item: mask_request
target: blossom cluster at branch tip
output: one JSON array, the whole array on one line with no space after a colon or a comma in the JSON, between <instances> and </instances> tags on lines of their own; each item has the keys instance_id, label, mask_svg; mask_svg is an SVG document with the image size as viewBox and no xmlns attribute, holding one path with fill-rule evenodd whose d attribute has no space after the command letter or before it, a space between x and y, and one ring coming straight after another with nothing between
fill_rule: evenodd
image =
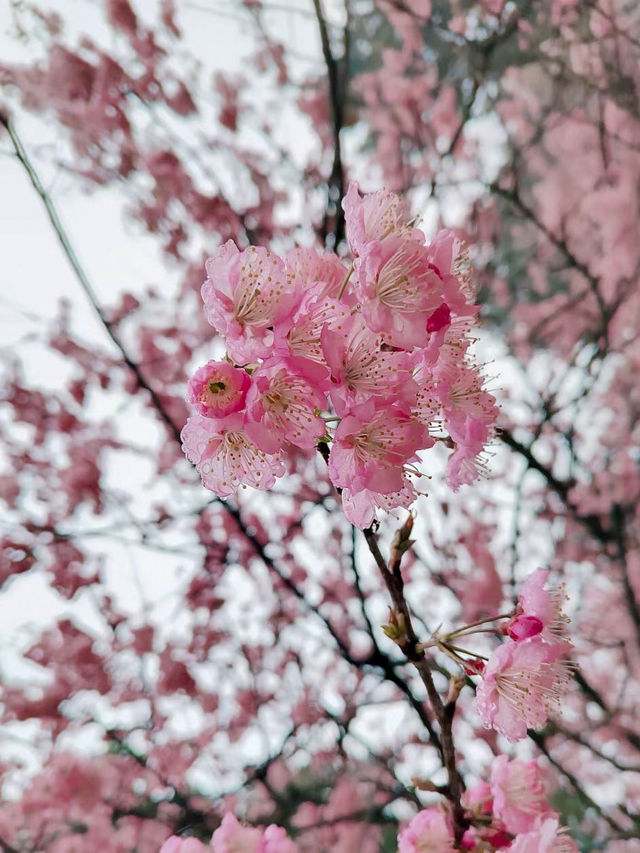
<instances>
[{"instance_id":1,"label":"blossom cluster at branch tip","mask_svg":"<svg viewBox=\"0 0 640 853\"><path fill-rule=\"evenodd\" d=\"M562 586L549 590L545 586L549 573L546 569L538 569L524 582L515 613L504 630L509 639L493 652L482 672L482 680L477 689L476 706L485 726L495 729L512 742L525 738L528 728L543 728L550 714L560 709L561 700L569 685L571 677L571 665L567 657L573 646L566 635L566 627L569 621L562 609L566 595Z\"/></svg>"},{"instance_id":2,"label":"blossom cluster at branch tip","mask_svg":"<svg viewBox=\"0 0 640 853\"><path fill-rule=\"evenodd\" d=\"M282 258L262 246L240 250L229 240L206 263L207 277L201 291L208 320L224 339L228 359L207 362L189 381L188 400L194 410L181 434L186 457L195 464L206 487L226 498L245 485L268 490L283 473L286 451L313 452L319 442L327 442L329 478L341 492L345 515L356 527L370 526L377 510L411 506L417 495L414 481L419 475L420 454L441 439L454 450L448 460L447 479L452 489L471 482L483 467L482 452L492 436L497 411L494 398L484 388L483 377L469 354L471 328L477 312L460 242L451 231L440 231L428 246L423 233L411 224L406 204L396 195L383 191L363 197L352 183L344 200L347 236L353 259L350 269L335 255L296 247Z\"/></svg>"},{"instance_id":3,"label":"blossom cluster at branch tip","mask_svg":"<svg viewBox=\"0 0 640 853\"><path fill-rule=\"evenodd\" d=\"M549 803L546 778L536 761L509 760L504 755L497 758L492 768L489 782L480 782L465 791L462 801L469 827L463 834L460 847L455 842L454 828L448 805L420 810L398 836L398 853L453 853L460 849L473 853L569 853L577 853L578 848L559 824L558 816Z\"/></svg>"}]
</instances>

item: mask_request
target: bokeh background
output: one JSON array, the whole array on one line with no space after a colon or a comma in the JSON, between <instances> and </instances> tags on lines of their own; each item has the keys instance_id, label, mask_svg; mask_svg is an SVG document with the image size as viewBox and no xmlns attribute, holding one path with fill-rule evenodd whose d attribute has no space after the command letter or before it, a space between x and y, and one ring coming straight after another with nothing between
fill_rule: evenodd
<instances>
[{"instance_id":1,"label":"bokeh background","mask_svg":"<svg viewBox=\"0 0 640 853\"><path fill-rule=\"evenodd\" d=\"M545 565L568 592L577 674L561 717L514 749L482 728L464 692L455 736L466 780L481 779L499 751L538 756L549 773L557 808L583 850L638 851L640 796L639 662L640 620L638 313L640 145L639 96L640 15L637 3L612 0L469 3L419 0L143 0L60 0L35 4L13 0L0 9L0 345L1 367L0 540L3 805L0 809L0 846L12 851L155 851L173 830L208 838L227 807L256 822L279 822L309 851L394 850L397 826L433 797L414 786L412 777L443 781L418 684L381 631L388 603L365 547L340 514L321 459L291 456L288 476L268 496L248 489L227 507L204 490L179 449L186 379L195 366L224 351L201 311L203 260L227 239L284 251L297 244L346 253L340 201L349 181L405 194L428 237L442 226L455 228L468 245L484 321L475 350L501 408L500 426L477 483L453 494L441 482L446 452L428 468L406 571L410 601L424 631L501 611L531 569ZM398 517L382 522L381 539L387 544Z\"/></svg>"}]
</instances>

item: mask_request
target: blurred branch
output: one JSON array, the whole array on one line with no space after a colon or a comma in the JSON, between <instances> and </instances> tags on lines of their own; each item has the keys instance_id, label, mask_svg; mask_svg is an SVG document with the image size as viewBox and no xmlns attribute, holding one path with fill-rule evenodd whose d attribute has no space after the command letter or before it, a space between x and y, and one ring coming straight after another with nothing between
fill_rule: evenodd
<instances>
[{"instance_id":1,"label":"blurred branch","mask_svg":"<svg viewBox=\"0 0 640 853\"><path fill-rule=\"evenodd\" d=\"M626 606L634 626L637 640L640 647L640 611L637 598L630 579L627 564L627 553L625 527L625 516L622 507L617 502L612 505L611 512L611 519L615 537L616 549L621 572Z\"/></svg>"},{"instance_id":2,"label":"blurred branch","mask_svg":"<svg viewBox=\"0 0 640 853\"><path fill-rule=\"evenodd\" d=\"M102 307L85 270L80 261L72 245L52 199L42 183L11 120L0 111L0 124L5 127L13 145L16 156L28 175L32 185L43 203L59 242L81 286L109 336L119 351L124 362L135 377L138 387L148 393L155 409L175 439L180 443L180 429L168 414L159 396L145 378L137 364L131 358Z\"/></svg>"},{"instance_id":3,"label":"blurred branch","mask_svg":"<svg viewBox=\"0 0 640 853\"><path fill-rule=\"evenodd\" d=\"M502 427L497 434L503 443L521 455L526 461L529 468L537 471L544 477L552 491L558 496L570 511L575 520L586 526L596 539L606 543L614 540L614 534L604 526L600 518L596 514L581 515L576 506L570 499L569 494L573 484L558 479L551 470L537 459L530 448L518 441L508 429Z\"/></svg>"},{"instance_id":4,"label":"blurred branch","mask_svg":"<svg viewBox=\"0 0 640 853\"><path fill-rule=\"evenodd\" d=\"M21 853L18 849L14 847L7 842L0 836L0 847L3 853Z\"/></svg>"},{"instance_id":5,"label":"blurred branch","mask_svg":"<svg viewBox=\"0 0 640 853\"><path fill-rule=\"evenodd\" d=\"M343 112L348 70L348 52L349 39L345 32L345 41L344 72L341 79L338 63L333 53L328 30L322 7L321 0L313 0L314 7L319 29L323 56L326 63L332 123L334 154L332 167L328 182L328 191L327 207L323 227L323 237L328 247L335 250L344 237L345 221L341 203L344 195L344 177L340 135L343 124ZM333 228L329 231L329 218L333 210Z\"/></svg>"},{"instance_id":6,"label":"blurred branch","mask_svg":"<svg viewBox=\"0 0 640 853\"><path fill-rule=\"evenodd\" d=\"M490 186L490 191L514 205L526 219L532 222L535 226L549 241L554 247L560 251L572 268L576 269L587 281L597 303L601 316L601 322L602 326L601 333L606 342L608 333L608 324L611 318L611 310L606 304L600 292L598 278L592 274L587 265L578 259L569 247L565 239L557 235L541 221L532 208L524 202L517 190L506 190L495 183Z\"/></svg>"},{"instance_id":7,"label":"blurred branch","mask_svg":"<svg viewBox=\"0 0 640 853\"><path fill-rule=\"evenodd\" d=\"M629 832L622 827L615 819L605 813L602 807L587 793L574 774L563 766L551 753L546 743L546 738L544 733L529 730L528 734L530 738L538 747L552 765L565 777L581 800L588 806L595 810L609 825L616 833L618 838L637 838L637 834L635 831Z\"/></svg>"}]
</instances>

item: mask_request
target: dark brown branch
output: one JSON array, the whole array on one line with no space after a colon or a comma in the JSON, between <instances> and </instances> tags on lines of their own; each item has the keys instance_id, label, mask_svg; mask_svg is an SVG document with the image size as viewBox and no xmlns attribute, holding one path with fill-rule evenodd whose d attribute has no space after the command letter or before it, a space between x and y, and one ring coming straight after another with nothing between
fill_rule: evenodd
<instances>
[{"instance_id":1,"label":"dark brown branch","mask_svg":"<svg viewBox=\"0 0 640 853\"><path fill-rule=\"evenodd\" d=\"M627 555L624 512L618 503L614 503L611 510L611 519L615 537L616 549L621 573L626 606L634 626L638 643L640 647L640 610L636 596L630 580L627 564Z\"/></svg>"},{"instance_id":2,"label":"dark brown branch","mask_svg":"<svg viewBox=\"0 0 640 853\"><path fill-rule=\"evenodd\" d=\"M0 847L4 853L20 853L20 851L16 848L11 845L0 836Z\"/></svg>"},{"instance_id":3,"label":"dark brown branch","mask_svg":"<svg viewBox=\"0 0 640 853\"><path fill-rule=\"evenodd\" d=\"M328 190L327 208L323 228L323 236L327 247L335 250L344 237L345 221L341 203L344 195L344 176L340 135L343 123L344 102L348 71L348 54L349 39L345 33L345 43L344 70L341 76L338 63L333 53L326 21L322 8L321 0L313 0L314 7L319 29L322 51L327 70L328 90L331 111L334 154L332 167L328 182ZM331 230L328 226L332 214L333 222Z\"/></svg>"},{"instance_id":4,"label":"dark brown branch","mask_svg":"<svg viewBox=\"0 0 640 853\"><path fill-rule=\"evenodd\" d=\"M460 842L468 823L461 801L464 788L464 784L457 768L455 750L452 733L452 724L455 711L455 699L444 702L435 685L429 660L419 646L419 642L412 623L411 614L404 595L404 583L401 572L401 562L403 554L411 544L409 538L412 522L412 518L396 533L389 564L382 555L375 535L371 527L363 531L369 549L380 571L391 597L396 615L400 621L400 635L395 641L407 659L416 669L426 689L428 697L439 725L443 761L448 777L448 783L445 791L451 805L456 842Z\"/></svg>"}]
</instances>

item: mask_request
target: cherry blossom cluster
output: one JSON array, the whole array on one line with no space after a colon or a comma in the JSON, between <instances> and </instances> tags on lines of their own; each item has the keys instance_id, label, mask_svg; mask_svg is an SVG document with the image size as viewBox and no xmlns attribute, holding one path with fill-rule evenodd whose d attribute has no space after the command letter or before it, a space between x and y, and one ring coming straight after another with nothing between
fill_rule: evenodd
<instances>
[{"instance_id":1,"label":"cherry blossom cluster","mask_svg":"<svg viewBox=\"0 0 640 853\"><path fill-rule=\"evenodd\" d=\"M515 613L502 630L508 640L495 650L485 665L478 667L483 677L476 694L476 707L486 726L495 729L512 742L526 738L527 728L542 728L553 711L558 710L571 678L571 664L567 657L573 646L565 634L568 620L562 609L566 598L563 585L549 590L544 588L550 571L541 568L532 573L522 586Z\"/></svg>"},{"instance_id":2,"label":"cherry blossom cluster","mask_svg":"<svg viewBox=\"0 0 640 853\"><path fill-rule=\"evenodd\" d=\"M558 815L549 804L546 779L543 772L536 761L509 760L504 754L496 759L491 770L489 783L480 781L464 794L464 804L470 824L462 839L462 850L507 853L577 853L578 847L559 824ZM427 849L431 853L455 853L459 848L455 845L453 823L446 808L432 807L420 811L398 836L398 853L418 853Z\"/></svg>"},{"instance_id":3,"label":"cherry blossom cluster","mask_svg":"<svg viewBox=\"0 0 640 853\"><path fill-rule=\"evenodd\" d=\"M469 352L471 327L477 312L465 254L452 231L441 231L428 246L423 233L411 223L407 205L396 195L383 191L363 197L352 183L343 203L352 262L349 267L335 255L296 247L282 258L265 248L251 246L242 252L229 240L206 262L207 279L201 290L209 323L225 338L227 359L211 361L198 369L189 382L188 399L194 410L182 432L184 452L197 467L205 486L221 496L232 496L241 485L269 489L285 472L284 453L293 448L310 453L323 441L328 447L328 471L333 485L340 490L347 519L360 528L370 525L378 508L410 507L417 495L413 480L421 475L419 454L439 441L454 450L448 460L447 479L452 489L471 482L482 468L482 452L493 434L497 406Z\"/></svg>"},{"instance_id":4,"label":"cherry blossom cluster","mask_svg":"<svg viewBox=\"0 0 640 853\"><path fill-rule=\"evenodd\" d=\"M509 760L506 756L499 756L492 766L489 782L479 782L465 793L463 803L469 827L462 838L462 848L472 853L507 853L573 853L579 849L559 824L558 815L549 804L546 776L536 761ZM212 838L209 846L196 839L173 836L163 844L160 853L232 853L297 853L298 848L281 827L270 825L264 830L241 824L232 813L227 813ZM455 842L453 822L446 807L435 806L421 810L398 836L398 853L420 853L427 850L431 853L455 853L459 849Z\"/></svg>"},{"instance_id":5,"label":"cherry blossom cluster","mask_svg":"<svg viewBox=\"0 0 640 853\"><path fill-rule=\"evenodd\" d=\"M209 846L192 837L184 838L173 836L162 845L159 853L205 853L209 851L215 853L297 853L297 847L287 836L282 828L274 824L270 825L264 830L240 824L233 814L226 813L220 826L214 833Z\"/></svg>"},{"instance_id":6,"label":"cherry blossom cluster","mask_svg":"<svg viewBox=\"0 0 640 853\"><path fill-rule=\"evenodd\" d=\"M536 729L544 727L550 714L560 710L561 700L571 681L572 667L569 655L573 647L566 634L569 619L563 611L566 595L563 586L545 589L550 570L539 568L524 581L514 612L485 618L445 633L435 632L427 642L418 644L418 650L438 649L460 665L468 676L482 676L476 692L476 708L486 727L494 729L513 742L524 739L528 728ZM504 635L506 640L487 657L461 646L470 636L487 633ZM382 627L388 637L402 645L406 640L404 621L393 609L389 622Z\"/></svg>"}]
</instances>

